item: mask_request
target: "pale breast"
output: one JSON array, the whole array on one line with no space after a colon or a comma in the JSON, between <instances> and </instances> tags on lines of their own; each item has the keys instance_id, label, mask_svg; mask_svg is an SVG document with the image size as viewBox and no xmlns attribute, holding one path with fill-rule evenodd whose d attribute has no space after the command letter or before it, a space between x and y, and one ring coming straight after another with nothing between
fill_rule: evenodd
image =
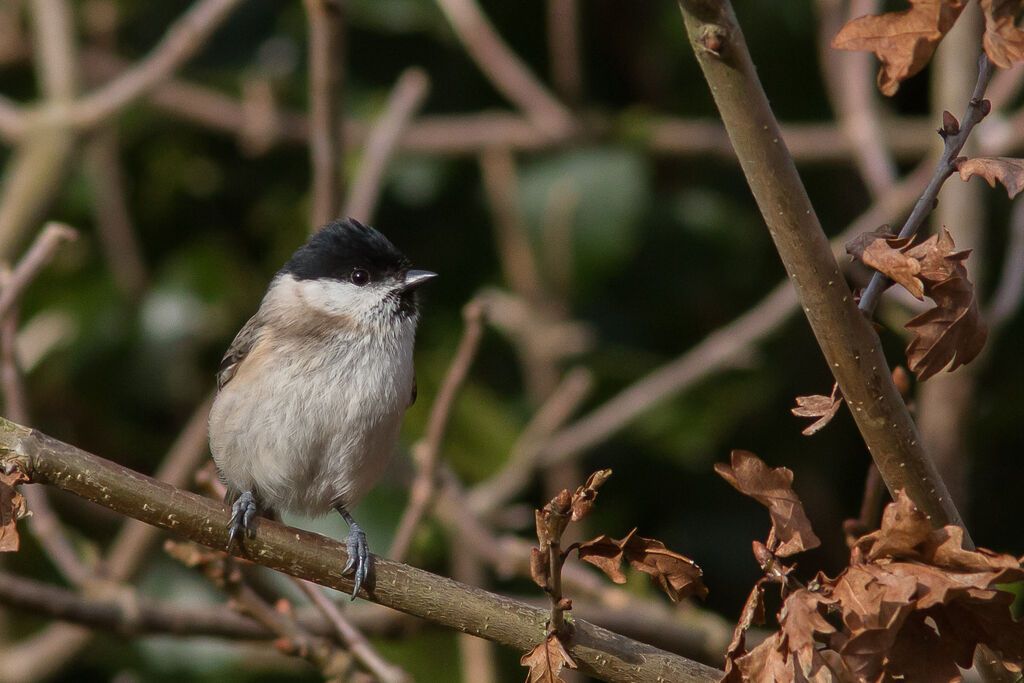
<instances>
[{"instance_id":1,"label":"pale breast","mask_svg":"<svg viewBox=\"0 0 1024 683\"><path fill-rule=\"evenodd\" d=\"M211 414L211 451L227 483L239 491L253 490L262 502L278 510L314 515L327 512L336 505L352 506L379 480L396 445L403 413L408 404L413 381L412 334L406 342L397 337L344 340L325 335L317 338L269 335L259 341L240 365L235 377L218 393Z\"/></svg>"}]
</instances>

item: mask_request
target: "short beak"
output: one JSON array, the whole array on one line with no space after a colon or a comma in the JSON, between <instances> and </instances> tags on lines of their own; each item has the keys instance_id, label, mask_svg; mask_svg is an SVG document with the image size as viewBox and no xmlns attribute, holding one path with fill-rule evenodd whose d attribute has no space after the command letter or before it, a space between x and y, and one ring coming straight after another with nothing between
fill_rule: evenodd
<instances>
[{"instance_id":1,"label":"short beak","mask_svg":"<svg viewBox=\"0 0 1024 683\"><path fill-rule=\"evenodd\" d=\"M409 270L406 274L402 288L405 291L412 291L438 275L434 272L423 270Z\"/></svg>"}]
</instances>

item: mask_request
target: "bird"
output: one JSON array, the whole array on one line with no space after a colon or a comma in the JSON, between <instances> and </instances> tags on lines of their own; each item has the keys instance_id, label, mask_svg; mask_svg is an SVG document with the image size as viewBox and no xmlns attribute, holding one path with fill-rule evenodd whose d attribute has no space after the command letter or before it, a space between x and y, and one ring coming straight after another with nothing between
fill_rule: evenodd
<instances>
[{"instance_id":1,"label":"bird","mask_svg":"<svg viewBox=\"0 0 1024 683\"><path fill-rule=\"evenodd\" d=\"M228 548L253 533L252 520L258 514L276 519L282 511L317 517L336 509L348 524L347 563L341 574L353 573L353 600L369 574L370 555L365 532L348 511L379 481L396 447L404 412L417 400L413 353L419 315L418 289L438 274L412 268L409 260L379 231L350 218L328 223L311 236L274 275L255 314L243 326L224 355L217 374L217 390L208 421L210 450L231 507Z\"/></svg>"}]
</instances>

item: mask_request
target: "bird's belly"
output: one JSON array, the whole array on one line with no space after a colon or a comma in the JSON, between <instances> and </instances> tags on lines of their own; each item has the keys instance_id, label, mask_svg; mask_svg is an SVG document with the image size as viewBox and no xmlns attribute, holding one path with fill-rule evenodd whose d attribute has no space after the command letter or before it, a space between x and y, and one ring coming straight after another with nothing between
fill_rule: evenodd
<instances>
[{"instance_id":1,"label":"bird's belly","mask_svg":"<svg viewBox=\"0 0 1024 683\"><path fill-rule=\"evenodd\" d=\"M387 465L397 441L412 382L412 363L380 366L380 356L368 356L377 362L373 368L359 368L343 363L311 373L286 363L260 369L249 382L238 382L238 376L219 392L211 412L211 450L225 483L237 491L253 490L261 504L273 509L309 515L324 514L337 505L354 506L380 478ZM365 380L355 386L350 379L355 375Z\"/></svg>"}]
</instances>

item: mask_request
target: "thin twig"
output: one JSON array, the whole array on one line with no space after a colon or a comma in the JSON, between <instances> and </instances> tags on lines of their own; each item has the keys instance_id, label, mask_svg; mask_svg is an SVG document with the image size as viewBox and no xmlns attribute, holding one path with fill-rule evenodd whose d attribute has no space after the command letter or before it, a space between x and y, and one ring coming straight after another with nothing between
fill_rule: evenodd
<instances>
[{"instance_id":1,"label":"thin twig","mask_svg":"<svg viewBox=\"0 0 1024 683\"><path fill-rule=\"evenodd\" d=\"M550 137L563 138L571 134L576 127L572 115L538 80L518 55L508 47L491 24L475 0L436 0L468 53L490 80L497 90L523 111L537 127Z\"/></svg>"},{"instance_id":2,"label":"thin twig","mask_svg":"<svg viewBox=\"0 0 1024 683\"><path fill-rule=\"evenodd\" d=\"M839 51L831 48L830 42L846 19L874 13L878 0L855 0L847 4L836 0L818 0L818 5L823 16L819 29L819 50L828 93L843 132L850 140L853 159L862 179L873 197L881 196L896 180L896 166L885 140L884 129L877 102L872 56L865 52ZM844 14L843 9L848 4L848 9Z\"/></svg>"},{"instance_id":3,"label":"thin twig","mask_svg":"<svg viewBox=\"0 0 1024 683\"><path fill-rule=\"evenodd\" d=\"M485 110L477 113L421 116L411 123L398 142L401 151L450 156L459 155L477 155L485 149L503 147L516 151L540 151L562 144L542 133L523 115ZM244 103L228 94L182 80L171 79L157 85L148 96L148 102L168 115L234 136L247 127ZM687 119L653 114L643 129L648 133L643 139L629 138L632 144L643 143L653 155L734 159L734 154L724 129L719 121L711 119ZM854 152L850 140L834 123L796 122L781 125L792 156L800 162L846 162ZM881 133L890 152L900 160L917 160L934 146L934 126L930 120L920 117L888 117ZM277 143L308 145L309 122L299 111L282 108L275 112ZM127 62L102 50L87 48L82 52L85 69L95 75L109 77L123 71ZM587 133L613 135L617 129L616 118L599 111L586 111L580 116L588 122ZM372 128L371 122L349 118L342 124L345 141L355 146L364 144ZM1005 152L1020 148L1024 140L1024 124L1016 125L1012 121L1007 124L1008 132L993 149Z\"/></svg>"},{"instance_id":4,"label":"thin twig","mask_svg":"<svg viewBox=\"0 0 1024 683\"><path fill-rule=\"evenodd\" d=\"M0 604L6 608L22 610L27 614L132 636L163 634L188 637L209 636L238 640L270 640L277 637L275 633L249 617L224 608L222 604L190 604L157 599L131 593L126 586L118 593L100 595L93 592L76 591L0 571ZM411 619L405 615L370 604L349 610L345 618L361 630L384 636L392 636L409 628ZM308 631L318 636L333 637L337 632L317 608L305 607L295 611L296 620ZM0 649L0 654L7 655L9 651Z\"/></svg>"},{"instance_id":5,"label":"thin twig","mask_svg":"<svg viewBox=\"0 0 1024 683\"><path fill-rule=\"evenodd\" d=\"M75 103L71 111L71 121L78 127L84 129L93 128L107 118L116 114L164 80L203 47L212 34L243 0L198 0L168 28L163 37L147 56L114 80L84 96Z\"/></svg>"},{"instance_id":6,"label":"thin twig","mask_svg":"<svg viewBox=\"0 0 1024 683\"><path fill-rule=\"evenodd\" d=\"M1017 200L1009 224L1009 234L999 282L985 312L985 319L991 330L990 334L996 333L1018 310L1024 297L1024 200Z\"/></svg>"},{"instance_id":7,"label":"thin twig","mask_svg":"<svg viewBox=\"0 0 1024 683\"><path fill-rule=\"evenodd\" d=\"M4 318L8 312L20 299L21 295L42 269L52 258L63 242L75 239L77 232L65 224L51 222L46 225L30 248L7 279L0 294L0 319Z\"/></svg>"},{"instance_id":8,"label":"thin twig","mask_svg":"<svg viewBox=\"0 0 1024 683\"><path fill-rule=\"evenodd\" d=\"M399 667L384 660L362 633L351 624L334 603L323 592L321 587L307 580L294 578L294 582L320 611L334 628L339 639L358 661L380 681L387 683L406 683L412 680L408 673Z\"/></svg>"},{"instance_id":9,"label":"thin twig","mask_svg":"<svg viewBox=\"0 0 1024 683\"><path fill-rule=\"evenodd\" d=\"M477 297L463 307L464 330L450 366L432 406L429 420L425 435L413 448L413 454L417 467L417 474L411 487L409 502L404 512L388 554L392 560L401 561L409 550L414 534L434 497L437 486L437 477L441 446L458 392L465 381L478 350L484 329L485 306L483 301Z\"/></svg>"},{"instance_id":10,"label":"thin twig","mask_svg":"<svg viewBox=\"0 0 1024 683\"><path fill-rule=\"evenodd\" d=\"M536 471L538 458L553 433L563 425L589 393L593 384L592 374L584 368L576 368L566 373L559 384L537 411L520 435L502 469L475 487L468 493L467 502L470 508L478 514L485 515L498 509L516 497L529 482Z\"/></svg>"},{"instance_id":11,"label":"thin twig","mask_svg":"<svg viewBox=\"0 0 1024 683\"><path fill-rule=\"evenodd\" d=\"M0 135L9 142L16 142L22 135L26 126L25 114L22 108L16 103L0 94Z\"/></svg>"},{"instance_id":12,"label":"thin twig","mask_svg":"<svg viewBox=\"0 0 1024 683\"><path fill-rule=\"evenodd\" d=\"M547 0L547 42L552 81L556 90L563 100L574 106L579 105L583 91L580 38L579 0Z\"/></svg>"},{"instance_id":13,"label":"thin twig","mask_svg":"<svg viewBox=\"0 0 1024 683\"><path fill-rule=\"evenodd\" d=\"M112 126L98 131L87 144L84 151L84 163L92 183L92 206L100 244L105 259L120 289L129 296L136 299L140 298L145 288L147 279L146 268L128 207L121 164L118 155L118 133Z\"/></svg>"},{"instance_id":14,"label":"thin twig","mask_svg":"<svg viewBox=\"0 0 1024 683\"><path fill-rule=\"evenodd\" d=\"M64 0L34 0L30 3L32 11L33 40L36 57L34 61L41 90L48 104L66 106L74 98L77 85L76 52L73 27L73 19L68 2Z\"/></svg>"},{"instance_id":15,"label":"thin twig","mask_svg":"<svg viewBox=\"0 0 1024 683\"><path fill-rule=\"evenodd\" d=\"M342 6L339 0L304 0L309 32L309 148L312 177L311 188L312 196L310 212L311 230L315 229L338 218L342 188L341 160L343 141L341 135L341 95L344 59Z\"/></svg>"},{"instance_id":16,"label":"thin twig","mask_svg":"<svg viewBox=\"0 0 1024 683\"><path fill-rule=\"evenodd\" d=\"M900 232L899 238L914 236L923 223L925 218L933 209L936 203L939 191L946 180L955 172L958 155L974 127L988 114L990 105L983 99L986 88L996 67L984 53L979 60L978 78L963 118L960 122L958 133L944 135L945 149L928 186L922 194ZM876 272L861 297L859 304L860 310L869 316L873 314L883 291L892 283L884 274Z\"/></svg>"},{"instance_id":17,"label":"thin twig","mask_svg":"<svg viewBox=\"0 0 1024 683\"><path fill-rule=\"evenodd\" d=\"M358 174L352 183L343 214L367 223L371 222L382 189L385 172L397 149L399 141L425 100L429 90L429 79L425 71L413 66L402 73L391 92L383 113L371 131L367 139Z\"/></svg>"}]
</instances>

